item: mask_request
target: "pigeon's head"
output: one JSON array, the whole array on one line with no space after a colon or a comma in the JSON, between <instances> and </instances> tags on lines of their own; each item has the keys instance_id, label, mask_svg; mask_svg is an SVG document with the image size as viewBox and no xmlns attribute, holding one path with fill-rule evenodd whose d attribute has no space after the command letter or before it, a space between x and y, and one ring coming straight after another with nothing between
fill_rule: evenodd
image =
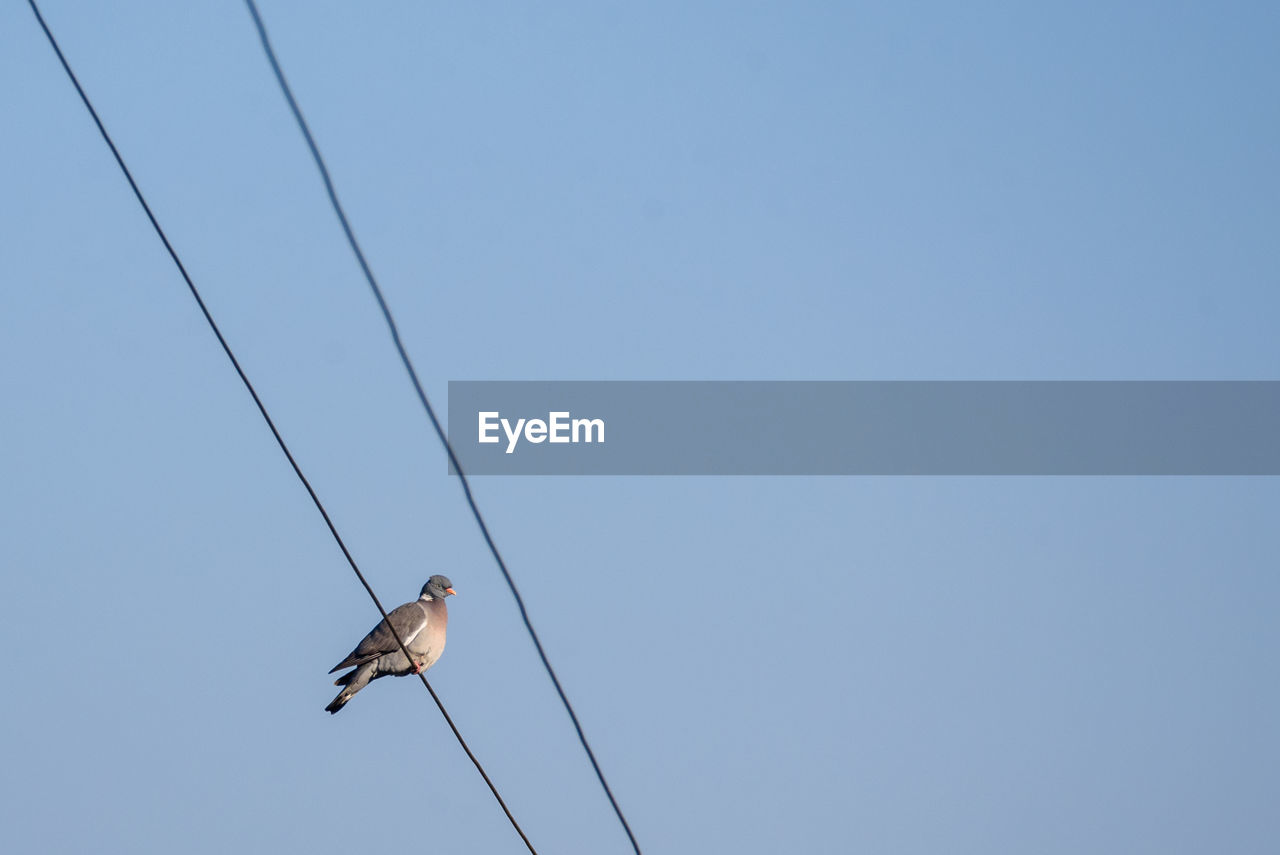
<instances>
[{"instance_id":1,"label":"pigeon's head","mask_svg":"<svg viewBox=\"0 0 1280 855\"><path fill-rule=\"evenodd\" d=\"M428 597L434 599L442 599L449 595L456 594L451 582L446 576L436 574L430 577L421 592L421 597Z\"/></svg>"}]
</instances>

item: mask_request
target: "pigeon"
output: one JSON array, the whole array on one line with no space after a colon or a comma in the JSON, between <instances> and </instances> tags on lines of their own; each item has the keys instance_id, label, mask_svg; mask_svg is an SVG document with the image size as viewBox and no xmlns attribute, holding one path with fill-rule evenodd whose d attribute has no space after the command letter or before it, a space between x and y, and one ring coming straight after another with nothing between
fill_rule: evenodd
<instances>
[{"instance_id":1,"label":"pigeon","mask_svg":"<svg viewBox=\"0 0 1280 855\"><path fill-rule=\"evenodd\" d=\"M441 575L432 575L423 588L418 600L398 606L366 636L355 649L331 670L331 674L350 667L356 669L339 677L333 685L345 687L325 709L335 715L351 698L371 681L386 675L403 676L425 672L438 660L444 649L448 616L445 598L456 593L449 579ZM408 661L388 626L389 621L412 656L412 662Z\"/></svg>"}]
</instances>

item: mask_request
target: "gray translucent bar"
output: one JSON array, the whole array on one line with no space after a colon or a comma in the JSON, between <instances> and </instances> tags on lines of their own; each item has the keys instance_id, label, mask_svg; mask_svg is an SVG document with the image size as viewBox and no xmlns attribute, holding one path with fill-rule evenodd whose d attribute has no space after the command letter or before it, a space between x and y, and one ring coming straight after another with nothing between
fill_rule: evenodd
<instances>
[{"instance_id":1,"label":"gray translucent bar","mask_svg":"<svg viewBox=\"0 0 1280 855\"><path fill-rule=\"evenodd\" d=\"M465 473L481 475L1280 475L1280 381L957 382L851 381L847 382L465 381L449 383L449 437ZM542 421L547 429L515 430L519 419ZM487 415L489 443L479 442L481 413Z\"/></svg>"}]
</instances>

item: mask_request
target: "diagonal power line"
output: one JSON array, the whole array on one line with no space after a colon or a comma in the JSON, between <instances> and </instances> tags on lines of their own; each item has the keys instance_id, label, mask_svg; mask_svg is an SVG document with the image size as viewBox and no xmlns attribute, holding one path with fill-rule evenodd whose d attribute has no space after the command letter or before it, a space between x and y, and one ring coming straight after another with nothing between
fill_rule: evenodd
<instances>
[{"instance_id":1,"label":"diagonal power line","mask_svg":"<svg viewBox=\"0 0 1280 855\"><path fill-rule=\"evenodd\" d=\"M297 477L305 488L351 568L371 598L406 658L412 662L412 657L376 594L360 569L314 489L299 466L257 392L216 323L186 269L159 223L86 93L72 70L34 0L27 1L63 68L93 120L144 212L182 277L201 312L256 406ZM480 763L467 744L424 674L418 673L419 678L430 694L457 740L485 782L512 825L532 855L538 854Z\"/></svg>"},{"instance_id":2,"label":"diagonal power line","mask_svg":"<svg viewBox=\"0 0 1280 855\"><path fill-rule=\"evenodd\" d=\"M314 138L281 68L254 0L245 0L267 58L319 171L332 206L352 250L383 315L395 346L434 431L439 439L458 478L467 502L486 543L516 602L522 619L545 669L573 725L579 740L604 791L636 854L641 855L641 850L596 758L574 709L560 682L530 619L523 599L476 502L468 479L426 394L402 340L391 310L361 249L339 199L331 176Z\"/></svg>"}]
</instances>

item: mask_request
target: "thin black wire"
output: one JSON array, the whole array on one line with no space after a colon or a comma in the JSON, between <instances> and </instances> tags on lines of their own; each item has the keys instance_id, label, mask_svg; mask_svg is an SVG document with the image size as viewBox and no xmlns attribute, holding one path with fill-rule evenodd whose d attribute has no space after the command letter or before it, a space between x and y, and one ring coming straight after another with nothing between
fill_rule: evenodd
<instances>
[{"instance_id":1,"label":"thin black wire","mask_svg":"<svg viewBox=\"0 0 1280 855\"><path fill-rule=\"evenodd\" d=\"M406 658L412 661L412 657L376 594L357 564L314 489L296 461L258 394L213 318L194 283L159 223L88 97L66 59L34 0L27 1L62 66L75 88L153 227L176 266L209 326L254 402L280 448L308 493L350 566L374 603ZM424 674L418 673L419 678L430 694L459 743L484 780L511 823L531 853L538 854L508 808L495 786L467 744Z\"/></svg>"},{"instance_id":2,"label":"thin black wire","mask_svg":"<svg viewBox=\"0 0 1280 855\"><path fill-rule=\"evenodd\" d=\"M268 60L320 173L330 201L352 250L383 315L398 353L433 428L444 448L462 487L467 502L485 540L516 602L522 619L540 658L569 716L596 775L636 854L642 855L638 843L604 775L575 712L552 666L528 615L525 604L474 498L468 479L427 396L404 346L395 320L372 271L360 247L340 202L326 164L281 68L254 0L245 0L252 17Z\"/></svg>"}]
</instances>

